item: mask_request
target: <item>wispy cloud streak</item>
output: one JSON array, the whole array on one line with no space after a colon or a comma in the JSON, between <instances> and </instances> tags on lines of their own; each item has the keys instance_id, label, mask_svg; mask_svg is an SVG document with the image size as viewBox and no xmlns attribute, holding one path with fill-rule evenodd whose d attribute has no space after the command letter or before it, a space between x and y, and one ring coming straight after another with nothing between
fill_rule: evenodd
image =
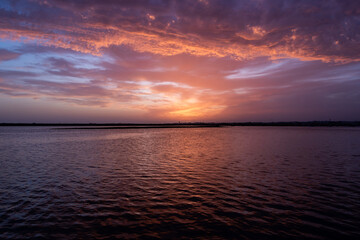
<instances>
[{"instance_id":1,"label":"wispy cloud streak","mask_svg":"<svg viewBox=\"0 0 360 240\"><path fill-rule=\"evenodd\" d=\"M124 119L131 114L132 120L167 121L223 121L274 120L353 119L360 115L360 37L358 27L360 23L360 1L342 0L297 1L281 0L228 0L198 0L170 1L136 0L131 1L111 0L96 1L44 0L23 0L9 1L0 1L0 99L16 102L22 99L51 108L51 104L61 104L67 109L85 109L93 113L107 111L112 112L113 120ZM0 111L11 114L7 107Z\"/></svg>"},{"instance_id":2,"label":"wispy cloud streak","mask_svg":"<svg viewBox=\"0 0 360 240\"><path fill-rule=\"evenodd\" d=\"M101 54L102 49L114 45L127 45L140 52L147 52L167 56L185 53L200 56L233 57L237 59L243 59L269 55L273 58L292 57L311 60L318 59L325 61L350 61L359 60L360 47L358 43L360 39L358 28L360 22L359 18L360 4L356 1L341 0L335 1L287 1L283 0L269 1L264 0L246 1L222 1L218 0L198 1L137 1L65 1L51 0L23 1L5 1L0 12L1 19L0 34L1 38L37 40L40 44L70 49L86 53Z\"/></svg>"}]
</instances>

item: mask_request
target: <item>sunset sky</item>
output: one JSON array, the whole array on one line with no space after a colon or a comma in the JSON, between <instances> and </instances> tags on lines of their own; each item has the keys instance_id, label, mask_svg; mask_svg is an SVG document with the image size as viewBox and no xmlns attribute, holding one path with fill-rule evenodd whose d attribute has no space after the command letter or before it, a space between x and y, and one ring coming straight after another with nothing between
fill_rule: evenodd
<instances>
[{"instance_id":1,"label":"sunset sky","mask_svg":"<svg viewBox=\"0 0 360 240\"><path fill-rule=\"evenodd\" d=\"M360 120L360 0L354 0L147 0L0 0L0 122L156 122L201 121L269 121Z\"/></svg>"}]
</instances>

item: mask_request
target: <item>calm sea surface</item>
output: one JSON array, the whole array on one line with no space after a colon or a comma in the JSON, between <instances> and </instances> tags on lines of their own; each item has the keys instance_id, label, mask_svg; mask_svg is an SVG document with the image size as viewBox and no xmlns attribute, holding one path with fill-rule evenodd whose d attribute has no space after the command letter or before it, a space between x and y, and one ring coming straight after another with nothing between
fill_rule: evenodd
<instances>
[{"instance_id":1,"label":"calm sea surface","mask_svg":"<svg viewBox=\"0 0 360 240\"><path fill-rule=\"evenodd\" d=\"M0 127L0 239L109 239L113 238L220 239L360 239L360 128L260 127L236 127L189 129L54 130L50 127Z\"/></svg>"}]
</instances>

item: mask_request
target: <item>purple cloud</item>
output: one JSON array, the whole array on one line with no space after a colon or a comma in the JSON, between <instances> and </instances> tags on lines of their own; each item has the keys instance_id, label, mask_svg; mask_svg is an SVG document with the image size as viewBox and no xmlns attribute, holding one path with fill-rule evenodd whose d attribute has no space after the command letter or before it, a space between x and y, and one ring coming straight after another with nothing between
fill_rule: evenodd
<instances>
[{"instance_id":1,"label":"purple cloud","mask_svg":"<svg viewBox=\"0 0 360 240\"><path fill-rule=\"evenodd\" d=\"M5 38L26 38L35 40L45 45L71 49L78 51L99 54L102 49L115 45L127 45L140 52L148 52L165 56L186 53L201 56L215 56L219 57L230 56L239 59L244 59L259 56L269 56L276 58L285 56L311 60L318 59L325 61L350 61L359 60L360 49L359 45L360 35L358 30L360 5L357 1L329 1L325 0L315 1L287 1L283 0L269 1L264 0L250 1L224 1L216 0L192 1L76 1L40 0L38 1L19 1L8 3L11 7L0 9L2 24L0 28L0 35Z\"/></svg>"}]
</instances>

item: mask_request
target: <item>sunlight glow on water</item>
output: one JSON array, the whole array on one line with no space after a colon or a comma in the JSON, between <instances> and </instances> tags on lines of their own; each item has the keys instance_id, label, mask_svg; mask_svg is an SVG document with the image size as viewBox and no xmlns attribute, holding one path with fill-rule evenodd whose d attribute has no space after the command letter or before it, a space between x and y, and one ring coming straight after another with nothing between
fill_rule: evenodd
<instances>
[{"instance_id":1,"label":"sunlight glow on water","mask_svg":"<svg viewBox=\"0 0 360 240\"><path fill-rule=\"evenodd\" d=\"M0 239L29 238L87 239L92 238L190 238L267 239L271 237L278 239L299 237L319 239L360 237L360 129L354 128L250 127L238 127L187 129L131 129L109 130L56 130L46 127L0 127Z\"/></svg>"}]
</instances>

